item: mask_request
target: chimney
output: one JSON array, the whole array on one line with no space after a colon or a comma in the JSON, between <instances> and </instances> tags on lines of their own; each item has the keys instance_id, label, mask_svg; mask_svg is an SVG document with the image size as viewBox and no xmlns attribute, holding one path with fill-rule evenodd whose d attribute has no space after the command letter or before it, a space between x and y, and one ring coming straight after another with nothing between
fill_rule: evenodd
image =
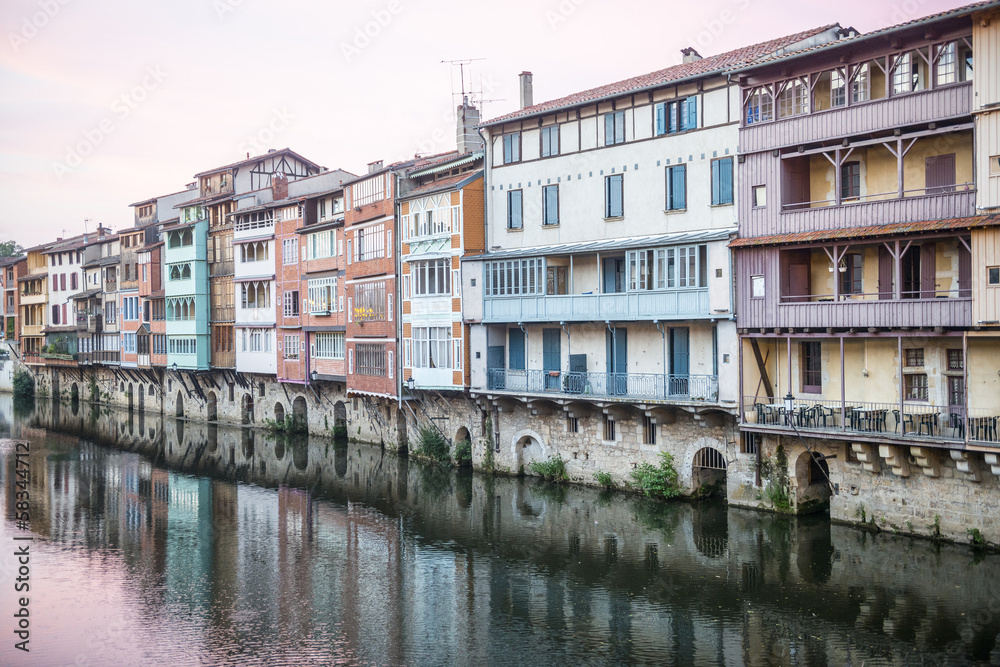
<instances>
[{"instance_id":1,"label":"chimney","mask_svg":"<svg viewBox=\"0 0 1000 667\"><path fill-rule=\"evenodd\" d=\"M701 60L702 56L692 47L688 47L681 50L683 63L692 63Z\"/></svg>"},{"instance_id":2,"label":"chimney","mask_svg":"<svg viewBox=\"0 0 1000 667\"><path fill-rule=\"evenodd\" d=\"M459 154L466 154L481 149L483 145L482 139L476 130L481 118L479 110L468 103L468 99L464 96L463 103L457 109L457 127L456 146Z\"/></svg>"},{"instance_id":3,"label":"chimney","mask_svg":"<svg viewBox=\"0 0 1000 667\"><path fill-rule=\"evenodd\" d=\"M520 108L522 109L533 106L533 94L532 73L524 70L519 76L520 100Z\"/></svg>"},{"instance_id":4,"label":"chimney","mask_svg":"<svg viewBox=\"0 0 1000 667\"><path fill-rule=\"evenodd\" d=\"M287 177L283 172L278 172L272 175L271 183L272 191L272 200L277 201L287 198L288 194L288 182Z\"/></svg>"},{"instance_id":5,"label":"chimney","mask_svg":"<svg viewBox=\"0 0 1000 667\"><path fill-rule=\"evenodd\" d=\"M383 165L383 160L379 160L368 163L368 173L371 174L376 172L382 169Z\"/></svg>"}]
</instances>

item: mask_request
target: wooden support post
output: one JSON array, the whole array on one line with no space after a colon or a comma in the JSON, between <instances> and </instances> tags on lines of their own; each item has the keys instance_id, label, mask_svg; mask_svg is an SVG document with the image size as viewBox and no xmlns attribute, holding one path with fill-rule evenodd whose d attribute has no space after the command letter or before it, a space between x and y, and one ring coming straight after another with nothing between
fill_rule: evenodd
<instances>
[{"instance_id":1,"label":"wooden support post","mask_svg":"<svg viewBox=\"0 0 1000 667\"><path fill-rule=\"evenodd\" d=\"M774 394L773 388L770 382L766 366L761 354L758 342L756 338L750 338L750 342L758 369L761 375L761 380L763 383L765 392L769 398L774 399Z\"/></svg>"},{"instance_id":2,"label":"wooden support post","mask_svg":"<svg viewBox=\"0 0 1000 667\"><path fill-rule=\"evenodd\" d=\"M846 397L845 374L845 351L844 336L839 336L840 348L840 373L841 395L841 431L846 428L845 422L846 414Z\"/></svg>"}]
</instances>

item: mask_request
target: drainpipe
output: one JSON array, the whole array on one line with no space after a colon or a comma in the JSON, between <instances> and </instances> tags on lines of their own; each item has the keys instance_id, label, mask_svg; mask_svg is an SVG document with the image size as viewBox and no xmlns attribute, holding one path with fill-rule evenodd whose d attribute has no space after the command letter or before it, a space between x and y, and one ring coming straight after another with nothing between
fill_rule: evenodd
<instances>
[{"instance_id":1,"label":"drainpipe","mask_svg":"<svg viewBox=\"0 0 1000 667\"><path fill-rule=\"evenodd\" d=\"M483 134L481 126L476 128L479 135L483 142L483 165L484 217L483 221L484 227L484 245L483 252L488 254L490 241L488 227L489 229L489 217L488 213L489 205L489 192L488 177L490 172L486 147L486 140Z\"/></svg>"},{"instance_id":2,"label":"drainpipe","mask_svg":"<svg viewBox=\"0 0 1000 667\"><path fill-rule=\"evenodd\" d=\"M667 363L665 343L665 331L662 327L661 323L657 320L652 321L661 334L662 344L662 350L664 386L664 397L668 397L667 370Z\"/></svg>"},{"instance_id":3,"label":"drainpipe","mask_svg":"<svg viewBox=\"0 0 1000 667\"><path fill-rule=\"evenodd\" d=\"M567 338L567 381L568 379L568 374L571 370L571 367L569 363L569 359L571 355L571 337L570 332L567 327L565 321L561 321L560 325ZM560 363L561 366L561 360Z\"/></svg>"},{"instance_id":4,"label":"drainpipe","mask_svg":"<svg viewBox=\"0 0 1000 667\"><path fill-rule=\"evenodd\" d=\"M606 320L607 329L611 334L612 338L611 339L610 362L613 362L608 366L615 365L616 367L616 329L611 325L610 320ZM609 366L606 372L610 380L612 372ZM615 371L617 374L617 366Z\"/></svg>"}]
</instances>

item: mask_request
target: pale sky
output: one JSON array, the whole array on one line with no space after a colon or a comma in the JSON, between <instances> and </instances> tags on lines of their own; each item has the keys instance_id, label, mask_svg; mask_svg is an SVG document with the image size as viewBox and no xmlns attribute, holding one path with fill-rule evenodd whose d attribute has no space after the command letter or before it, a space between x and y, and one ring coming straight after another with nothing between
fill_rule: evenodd
<instances>
[{"instance_id":1,"label":"pale sky","mask_svg":"<svg viewBox=\"0 0 1000 667\"><path fill-rule=\"evenodd\" d=\"M535 103L677 64L681 48L692 45L704 56L834 22L868 31L966 4L958 0L843 0L815 3L798 0L704 0L686 4L632 0L509 0L493 3L428 0L321 1L315 0L2 0L0 14L0 241L13 238L26 247L83 231L86 218L117 230L133 225L130 203L183 189L194 174L275 148L289 147L322 166L363 173L367 163L453 149L458 69L440 61L475 58L465 86L482 93L485 120L518 107L517 73L533 71Z\"/></svg>"}]
</instances>

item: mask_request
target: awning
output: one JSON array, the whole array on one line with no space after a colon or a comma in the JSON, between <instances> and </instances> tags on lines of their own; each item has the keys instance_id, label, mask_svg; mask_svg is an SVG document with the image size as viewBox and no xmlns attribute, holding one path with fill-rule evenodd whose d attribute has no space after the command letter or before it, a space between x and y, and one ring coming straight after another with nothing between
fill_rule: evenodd
<instances>
[{"instance_id":1,"label":"awning","mask_svg":"<svg viewBox=\"0 0 1000 667\"><path fill-rule=\"evenodd\" d=\"M463 258L463 261L488 261L512 258L576 255L641 248L650 248L675 245L683 245L726 240L736 233L736 227L726 229L690 232L685 232L637 237L630 237L600 240L492 251L488 253Z\"/></svg>"},{"instance_id":2,"label":"awning","mask_svg":"<svg viewBox=\"0 0 1000 667\"><path fill-rule=\"evenodd\" d=\"M730 248L793 244L850 239L874 238L910 234L1000 226L1000 214L926 221L889 224L805 232L801 232L735 239L728 244Z\"/></svg>"}]
</instances>

